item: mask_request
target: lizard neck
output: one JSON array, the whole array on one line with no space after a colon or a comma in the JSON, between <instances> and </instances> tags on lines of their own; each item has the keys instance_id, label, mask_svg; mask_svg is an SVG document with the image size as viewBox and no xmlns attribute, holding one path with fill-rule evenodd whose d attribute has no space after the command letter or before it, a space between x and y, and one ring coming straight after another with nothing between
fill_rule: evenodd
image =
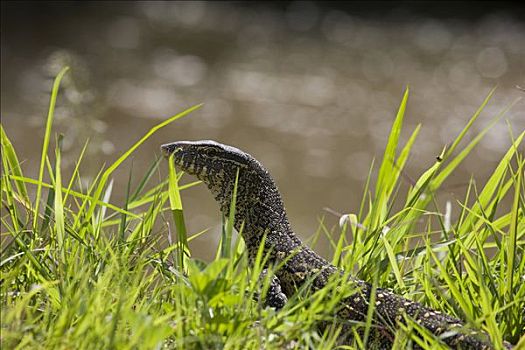
<instances>
[{"instance_id":1,"label":"lizard neck","mask_svg":"<svg viewBox=\"0 0 525 350\"><path fill-rule=\"evenodd\" d=\"M286 212L278 189L268 172L259 164L254 164L250 167L239 168L239 172L236 191L234 225L235 229L241 233L249 249L250 259L255 254L263 239L266 234L266 246L270 247L274 246L283 247L300 244L295 237L288 220ZM235 186L235 176L221 176L222 180L220 187L205 177L200 179L205 182L219 204L221 211L226 217L230 216L231 205Z\"/></svg>"}]
</instances>

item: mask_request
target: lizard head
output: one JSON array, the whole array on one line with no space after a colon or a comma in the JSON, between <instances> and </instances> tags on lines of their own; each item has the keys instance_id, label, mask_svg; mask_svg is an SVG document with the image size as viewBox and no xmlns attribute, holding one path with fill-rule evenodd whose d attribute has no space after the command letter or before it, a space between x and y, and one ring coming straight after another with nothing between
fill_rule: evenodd
<instances>
[{"instance_id":1,"label":"lizard head","mask_svg":"<svg viewBox=\"0 0 525 350\"><path fill-rule=\"evenodd\" d=\"M268 230L275 230L276 224L289 226L279 192L273 180L267 170L252 156L236 148L212 141L205 141L182 141L165 144L160 147L162 152L167 158L172 155L176 167L189 174L195 176L206 184L220 205L221 210L225 215L229 215L230 206L237 176L237 189L235 219L234 225L238 231L243 224L244 231L257 232Z\"/></svg>"},{"instance_id":2,"label":"lizard head","mask_svg":"<svg viewBox=\"0 0 525 350\"><path fill-rule=\"evenodd\" d=\"M237 169L247 168L256 159L236 148L218 143L210 140L204 140L202 141L182 141L165 144L161 146L162 153L167 157L173 155L175 165L185 172L195 176L206 183L218 181L218 177L224 178L223 181L230 181L232 175L236 176Z\"/></svg>"}]
</instances>

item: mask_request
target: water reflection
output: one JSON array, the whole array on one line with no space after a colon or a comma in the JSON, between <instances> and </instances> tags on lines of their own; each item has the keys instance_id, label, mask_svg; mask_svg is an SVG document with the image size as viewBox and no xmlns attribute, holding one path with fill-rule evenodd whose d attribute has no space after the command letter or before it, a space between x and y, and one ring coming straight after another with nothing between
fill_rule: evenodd
<instances>
[{"instance_id":1,"label":"water reflection","mask_svg":"<svg viewBox=\"0 0 525 350\"><path fill-rule=\"evenodd\" d=\"M310 2L291 2L284 10L259 4L252 6L221 2L193 2L138 2L133 5L87 5L80 11L71 8L52 20L27 9L11 19L2 16L2 122L21 152L28 174L33 174L40 147L41 137L26 138L27 133L41 133L52 78L65 63L73 68L66 80L56 116L56 129L65 133L66 165L72 165L87 138L91 140L83 174L87 182L105 162L112 160L159 120L200 102L206 103L202 110L165 130L138 152L134 161L134 171L140 173L140 166L148 166L160 143L182 139L216 139L245 149L258 158L270 169L283 193L294 226L306 237L314 232L323 207L328 206L340 212L356 212L371 162L381 153L404 88L409 83L412 89L403 139L419 123L424 123L407 171L415 177L461 129L492 87L499 84L496 99L484 112L476 128L480 129L506 105L523 93L515 89L514 85L524 85L525 29L523 23L505 12L484 15L474 21L432 18L393 11L390 15L365 17ZM458 178L467 179L472 171L482 180L509 144L507 126L502 122L494 127L458 174ZM190 231L197 232L211 225L214 232L202 239L208 243L217 236L219 217L216 206L204 188L188 191L185 198ZM525 128L522 102L505 116L516 132ZM124 189L116 186L115 202L119 203ZM203 257L210 253L209 248L203 248ZM2 12L15 10L6 6Z\"/></svg>"}]
</instances>

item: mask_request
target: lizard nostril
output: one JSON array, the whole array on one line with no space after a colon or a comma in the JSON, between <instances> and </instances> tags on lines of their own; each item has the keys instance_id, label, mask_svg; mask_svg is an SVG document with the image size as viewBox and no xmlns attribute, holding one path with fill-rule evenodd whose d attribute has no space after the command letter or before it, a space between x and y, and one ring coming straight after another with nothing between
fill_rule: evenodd
<instances>
[{"instance_id":1,"label":"lizard nostril","mask_svg":"<svg viewBox=\"0 0 525 350\"><path fill-rule=\"evenodd\" d=\"M163 144L165 145L161 145L160 149L162 154L165 156L169 156L171 153L171 148L169 144Z\"/></svg>"}]
</instances>

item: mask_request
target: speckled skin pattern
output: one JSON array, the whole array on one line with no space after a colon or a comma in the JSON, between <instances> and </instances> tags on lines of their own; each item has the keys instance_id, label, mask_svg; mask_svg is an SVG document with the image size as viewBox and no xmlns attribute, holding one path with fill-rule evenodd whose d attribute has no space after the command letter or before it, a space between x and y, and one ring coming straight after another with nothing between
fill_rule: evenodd
<instances>
[{"instance_id":1,"label":"speckled skin pattern","mask_svg":"<svg viewBox=\"0 0 525 350\"><path fill-rule=\"evenodd\" d=\"M291 229L278 189L267 170L254 158L241 150L212 141L183 141L162 145L161 150L165 156L174 155L175 165L185 172L195 176L206 184L219 204L222 212L228 217L237 171L239 171L234 227L241 231L247 247L249 259L253 263L265 233L264 252L269 255L269 264L282 265L275 273L266 298L267 305L280 309L302 284L309 282L314 290L323 288L332 274L342 272L304 245ZM494 349L484 332L461 333L463 324L460 320L431 309L381 288L376 288L374 323L369 338L368 347L372 349L391 349L398 323L405 322L406 315L434 334L441 337L442 341L454 349ZM349 276L349 283L353 283L357 291L349 297L342 300L341 306L337 312L343 326L340 343L351 343L352 328L366 319L372 286L368 283Z\"/></svg>"}]
</instances>

